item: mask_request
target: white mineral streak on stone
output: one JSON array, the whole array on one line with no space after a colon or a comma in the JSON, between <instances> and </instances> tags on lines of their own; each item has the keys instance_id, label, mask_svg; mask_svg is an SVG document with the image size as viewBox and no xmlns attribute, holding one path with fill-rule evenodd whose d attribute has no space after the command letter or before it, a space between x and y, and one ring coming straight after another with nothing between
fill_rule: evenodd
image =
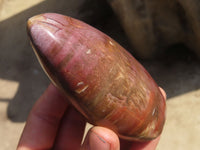
<instances>
[{"instance_id":1,"label":"white mineral streak on stone","mask_svg":"<svg viewBox=\"0 0 200 150\"><path fill-rule=\"evenodd\" d=\"M82 81L78 83L77 82L77 86L83 85L85 83Z\"/></svg>"},{"instance_id":2,"label":"white mineral streak on stone","mask_svg":"<svg viewBox=\"0 0 200 150\"><path fill-rule=\"evenodd\" d=\"M117 80L121 78L124 78L124 76L120 71L115 79Z\"/></svg>"},{"instance_id":3,"label":"white mineral streak on stone","mask_svg":"<svg viewBox=\"0 0 200 150\"><path fill-rule=\"evenodd\" d=\"M142 135L147 135L152 133L153 131L154 133L156 122L155 120L150 123L148 125L143 131L141 134ZM157 134L156 132L155 135Z\"/></svg>"},{"instance_id":4,"label":"white mineral streak on stone","mask_svg":"<svg viewBox=\"0 0 200 150\"><path fill-rule=\"evenodd\" d=\"M79 89L78 88L75 92L79 94L85 91L89 86L87 85L83 87L84 88Z\"/></svg>"},{"instance_id":5,"label":"white mineral streak on stone","mask_svg":"<svg viewBox=\"0 0 200 150\"><path fill-rule=\"evenodd\" d=\"M156 109L155 107L152 112L152 116L154 116Z\"/></svg>"},{"instance_id":6,"label":"white mineral streak on stone","mask_svg":"<svg viewBox=\"0 0 200 150\"><path fill-rule=\"evenodd\" d=\"M115 79L117 80L121 78L125 78L126 73L125 72L124 68L122 67L118 64L116 65L118 65L118 69L119 71L116 78Z\"/></svg>"},{"instance_id":7,"label":"white mineral streak on stone","mask_svg":"<svg viewBox=\"0 0 200 150\"><path fill-rule=\"evenodd\" d=\"M87 54L91 54L91 49L88 49L86 53Z\"/></svg>"},{"instance_id":8,"label":"white mineral streak on stone","mask_svg":"<svg viewBox=\"0 0 200 150\"><path fill-rule=\"evenodd\" d=\"M111 41L109 41L110 45L114 46L114 43Z\"/></svg>"}]
</instances>

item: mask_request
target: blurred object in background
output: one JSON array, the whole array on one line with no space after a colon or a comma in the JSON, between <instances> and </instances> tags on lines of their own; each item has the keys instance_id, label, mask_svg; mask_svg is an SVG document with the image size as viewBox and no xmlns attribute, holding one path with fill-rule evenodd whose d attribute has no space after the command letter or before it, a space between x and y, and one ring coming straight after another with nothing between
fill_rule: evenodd
<instances>
[{"instance_id":1,"label":"blurred object in background","mask_svg":"<svg viewBox=\"0 0 200 150\"><path fill-rule=\"evenodd\" d=\"M140 0L108 0L115 13L116 13L125 31L128 36L136 54L142 58L153 58L160 55L169 47L175 44L182 44L187 47L194 52L200 57L200 18L199 14L200 10L200 1L192 0L179 0L175 1L169 0L146 0L148 1Z\"/></svg>"}]
</instances>

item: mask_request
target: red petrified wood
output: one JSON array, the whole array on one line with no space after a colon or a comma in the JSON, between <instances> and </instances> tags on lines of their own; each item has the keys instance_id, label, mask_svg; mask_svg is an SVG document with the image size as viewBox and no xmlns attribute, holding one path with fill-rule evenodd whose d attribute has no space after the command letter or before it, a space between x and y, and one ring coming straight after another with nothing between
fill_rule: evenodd
<instances>
[{"instance_id":1,"label":"red petrified wood","mask_svg":"<svg viewBox=\"0 0 200 150\"><path fill-rule=\"evenodd\" d=\"M165 121L165 101L157 85L148 73L138 61L115 41L103 33L92 27L82 22L72 18L58 14L48 13L33 17L28 20L28 32L35 52L41 64L49 77L56 86L65 93L67 97L71 102L88 120L91 124L107 127L115 131L122 138L133 140L148 140L153 139L160 135Z\"/></svg>"}]
</instances>

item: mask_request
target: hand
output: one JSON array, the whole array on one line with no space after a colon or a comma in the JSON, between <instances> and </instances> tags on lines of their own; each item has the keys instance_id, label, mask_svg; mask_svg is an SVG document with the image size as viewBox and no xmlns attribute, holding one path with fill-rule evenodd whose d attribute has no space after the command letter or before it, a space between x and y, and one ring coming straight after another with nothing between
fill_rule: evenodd
<instances>
[{"instance_id":1,"label":"hand","mask_svg":"<svg viewBox=\"0 0 200 150\"><path fill-rule=\"evenodd\" d=\"M53 85L50 85L44 93L39 99L31 111L26 124L20 140L18 144L17 150L45 150L49 149L62 150L80 150L78 149L87 150L120 150L154 150L156 147L159 140L159 137L153 141L141 143L139 142L131 142L123 140L119 140L118 136L114 132L109 129L97 126L90 129L82 145L81 144L82 139L85 127L86 121L80 113L75 110ZM165 93L161 90L165 94Z\"/></svg>"}]
</instances>

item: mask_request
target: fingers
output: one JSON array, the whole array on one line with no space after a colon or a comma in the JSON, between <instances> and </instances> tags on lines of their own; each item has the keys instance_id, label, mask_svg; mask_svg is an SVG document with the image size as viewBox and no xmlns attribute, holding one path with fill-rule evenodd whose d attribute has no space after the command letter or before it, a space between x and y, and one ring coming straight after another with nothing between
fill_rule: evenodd
<instances>
[{"instance_id":1,"label":"fingers","mask_svg":"<svg viewBox=\"0 0 200 150\"><path fill-rule=\"evenodd\" d=\"M120 149L119 144L119 139L117 135L112 131L109 129L102 127L100 127L96 126L89 130L83 144L81 148L81 150L89 150L87 149L94 150L118 150Z\"/></svg>"},{"instance_id":2,"label":"fingers","mask_svg":"<svg viewBox=\"0 0 200 150\"><path fill-rule=\"evenodd\" d=\"M38 100L30 113L30 114L25 127L18 145L18 150L49 149L51 148L54 142L56 135L60 122L61 119L64 113L69 105L66 100L58 91L53 85L50 85L42 96Z\"/></svg>"},{"instance_id":3,"label":"fingers","mask_svg":"<svg viewBox=\"0 0 200 150\"><path fill-rule=\"evenodd\" d=\"M59 92L53 85L50 85L45 92L36 103L31 112L28 119L22 135L20 140L18 146L17 150L50 149L54 148L55 149L72 149L76 150L79 149L82 138L83 133L85 126L85 120L74 108L70 106L65 98ZM118 150L120 149L118 136L112 131L106 128L100 127L93 127L88 133L84 142L82 146L82 150L90 149L99 150L103 149L106 150ZM130 149L139 150L143 149L154 150L158 144L159 138L152 141L140 143L138 142L129 142L121 140L121 150ZM161 92L166 100L166 94L162 88L160 88Z\"/></svg>"},{"instance_id":4,"label":"fingers","mask_svg":"<svg viewBox=\"0 0 200 150\"><path fill-rule=\"evenodd\" d=\"M78 112L72 107L70 106L64 115L62 120L61 125L59 129L58 134L55 141L54 148L52 149L59 150L79 150L84 132L86 122L82 115Z\"/></svg>"},{"instance_id":5,"label":"fingers","mask_svg":"<svg viewBox=\"0 0 200 150\"><path fill-rule=\"evenodd\" d=\"M159 141L160 137L157 137L156 139L150 141L144 142L142 142L132 141L133 142L129 141L121 140L120 143L120 150L155 150Z\"/></svg>"},{"instance_id":6,"label":"fingers","mask_svg":"<svg viewBox=\"0 0 200 150\"><path fill-rule=\"evenodd\" d=\"M136 142L132 144L132 148L129 150L155 150L160 139L160 137L157 137L157 138L151 141L147 142L141 142L143 143Z\"/></svg>"},{"instance_id":7,"label":"fingers","mask_svg":"<svg viewBox=\"0 0 200 150\"><path fill-rule=\"evenodd\" d=\"M117 135L112 131L109 129L102 127L100 127L96 126L89 130L83 144L81 148L81 150L120 150L155 150L160 138L160 137L157 138L151 141L145 142L141 142L121 140L119 145L119 139Z\"/></svg>"}]
</instances>

